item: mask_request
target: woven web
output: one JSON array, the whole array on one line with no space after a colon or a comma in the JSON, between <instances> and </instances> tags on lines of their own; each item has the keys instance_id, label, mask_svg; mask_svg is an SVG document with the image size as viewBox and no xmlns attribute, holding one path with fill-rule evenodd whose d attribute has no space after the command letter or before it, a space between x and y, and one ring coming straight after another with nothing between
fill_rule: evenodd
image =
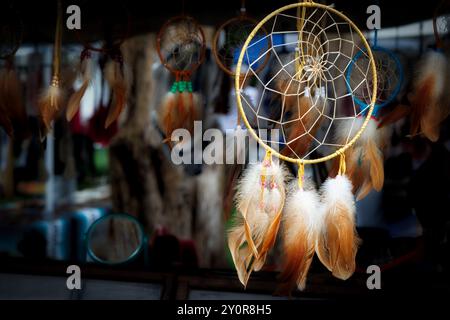
<instances>
[{"instance_id":1,"label":"woven web","mask_svg":"<svg viewBox=\"0 0 450 320\"><path fill-rule=\"evenodd\" d=\"M169 24L161 34L160 51L163 58L163 63L172 70L185 71L191 70L194 65L198 65L201 61L204 42L200 28L194 20L189 18L181 18Z\"/></svg>"},{"instance_id":2,"label":"woven web","mask_svg":"<svg viewBox=\"0 0 450 320\"><path fill-rule=\"evenodd\" d=\"M362 55L368 59L367 53L363 50L362 39L346 20L327 10L319 8L307 8L303 15L299 15L296 9L286 10L267 21L264 26L269 32L266 37L251 42L244 53L243 63L246 70L239 94L246 117L251 127L263 142L274 149L278 149L280 153L293 159L316 159L333 153L349 142L359 129L354 127L356 118L364 113L369 106L361 109L354 100L354 93L360 90L370 92L369 65L363 66L355 65L353 72L359 75L360 81L356 83L347 83L346 74L356 53L362 51ZM255 84L261 91L257 104L253 106L242 90L252 76L256 79ZM260 42L272 40L270 48L257 57L249 55L251 48ZM272 56L265 69L258 72L254 66L268 54ZM336 136L337 128L347 128L345 143ZM278 129L278 137L268 133L272 129Z\"/></svg>"},{"instance_id":3,"label":"woven web","mask_svg":"<svg viewBox=\"0 0 450 320\"><path fill-rule=\"evenodd\" d=\"M401 77L402 71L398 60L395 60L393 53L383 49L378 49L376 48L372 50L377 72L377 88L376 105L384 105L395 99L401 84ZM372 73L370 69L367 80L369 85L369 91L366 86L357 88L354 92L354 96L359 99L363 106L370 104L373 86L372 85ZM360 55L362 56L357 56L354 63L359 66L360 69L365 69L369 66L370 61L366 55ZM352 86L353 87L362 80L363 75L361 73L352 71L349 75L349 81Z\"/></svg>"},{"instance_id":4,"label":"woven web","mask_svg":"<svg viewBox=\"0 0 450 320\"><path fill-rule=\"evenodd\" d=\"M228 72L233 73L233 68L237 62L237 58L241 48L255 26L255 22L247 18L243 17L230 20L229 22L224 25L216 32L219 32L216 44L217 57ZM267 35L266 31L260 29L253 38L258 39ZM260 55L264 50L268 50L269 44L267 46L258 48ZM261 68L265 61L259 64Z\"/></svg>"}]
</instances>

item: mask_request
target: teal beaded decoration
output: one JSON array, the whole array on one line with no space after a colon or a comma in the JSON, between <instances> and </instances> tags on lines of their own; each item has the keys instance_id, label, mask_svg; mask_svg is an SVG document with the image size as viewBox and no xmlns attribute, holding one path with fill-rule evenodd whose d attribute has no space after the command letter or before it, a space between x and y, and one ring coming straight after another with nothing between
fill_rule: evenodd
<instances>
[{"instance_id":1,"label":"teal beaded decoration","mask_svg":"<svg viewBox=\"0 0 450 320\"><path fill-rule=\"evenodd\" d=\"M188 81L175 81L172 85L170 91L173 93L178 93L176 92L182 93L187 91L188 93L192 93L193 91L192 86L192 82Z\"/></svg>"}]
</instances>

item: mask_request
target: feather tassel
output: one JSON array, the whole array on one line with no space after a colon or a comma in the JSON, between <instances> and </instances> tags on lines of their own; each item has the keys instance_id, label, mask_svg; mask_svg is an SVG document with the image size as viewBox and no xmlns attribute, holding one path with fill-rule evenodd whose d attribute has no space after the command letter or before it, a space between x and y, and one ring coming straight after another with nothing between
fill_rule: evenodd
<instances>
[{"instance_id":1,"label":"feather tassel","mask_svg":"<svg viewBox=\"0 0 450 320\"><path fill-rule=\"evenodd\" d=\"M124 72L124 68L120 55L120 57L116 59L112 59L106 64L105 69L105 78L109 85L111 89L113 95L111 104L109 108L107 117L105 123L105 129L109 127L113 122L117 120L124 108L126 104L127 96L127 87L126 78Z\"/></svg>"},{"instance_id":2,"label":"feather tassel","mask_svg":"<svg viewBox=\"0 0 450 320\"><path fill-rule=\"evenodd\" d=\"M264 264L267 254L274 244L281 220L281 213L284 205L285 191L284 181L285 173L283 167L271 161L265 160L264 162L250 167L239 181L236 197L236 207L238 211L239 217L234 227L230 230L228 238L228 243L239 278L243 285L245 286L252 271L257 271L261 269Z\"/></svg>"},{"instance_id":3,"label":"feather tassel","mask_svg":"<svg viewBox=\"0 0 450 320\"><path fill-rule=\"evenodd\" d=\"M283 250L285 258L284 266L281 275L282 284L280 286L278 292L282 294L290 294L296 285L300 291L305 289L307 274L314 256L317 236L318 231L322 222L321 216L319 196L314 188L307 190L300 189L296 181L291 188L291 192L287 199L283 219Z\"/></svg>"},{"instance_id":4,"label":"feather tassel","mask_svg":"<svg viewBox=\"0 0 450 320\"><path fill-rule=\"evenodd\" d=\"M442 110L441 100L444 94L447 68L447 62L444 54L437 51L429 51L419 63L417 75L413 84L414 86L413 93L411 96L412 111L411 116L411 135L415 135L421 132L431 141L436 141L439 137L439 125L445 119Z\"/></svg>"},{"instance_id":5,"label":"feather tassel","mask_svg":"<svg viewBox=\"0 0 450 320\"><path fill-rule=\"evenodd\" d=\"M62 103L64 94L63 95L63 90L59 86L59 80L56 78L54 78L51 85L47 90L42 93L39 99L38 104L42 120L47 130L50 130L52 121L56 118L59 112L60 107Z\"/></svg>"},{"instance_id":6,"label":"feather tassel","mask_svg":"<svg viewBox=\"0 0 450 320\"><path fill-rule=\"evenodd\" d=\"M369 193L372 188L379 192L382 188L384 183L383 151L388 144L390 137L390 127L379 128L377 119L370 118L365 129L360 137L351 148L346 151L346 157L348 160L347 168L349 176L352 182L355 194L357 194L357 200L361 200ZM349 121L338 127L336 140L341 144L346 144L347 138L353 137L355 133L359 131L363 124L365 119L359 116L353 124ZM334 169L337 169L337 159L334 164Z\"/></svg>"},{"instance_id":7,"label":"feather tassel","mask_svg":"<svg viewBox=\"0 0 450 320\"><path fill-rule=\"evenodd\" d=\"M194 121L201 120L201 112L202 100L200 95L192 92L175 92L171 91L166 94L163 100L160 110L159 122L164 131L166 138L165 142L170 142L172 133L175 129L182 128L186 129L192 134L194 127Z\"/></svg>"},{"instance_id":8,"label":"feather tassel","mask_svg":"<svg viewBox=\"0 0 450 320\"><path fill-rule=\"evenodd\" d=\"M77 112L80 106L83 97L85 93L91 82L92 76L92 60L87 52L83 52L82 55L80 67L80 73L83 80L82 84L78 90L73 93L69 99L67 108L66 113L66 117L67 121L71 121Z\"/></svg>"},{"instance_id":9,"label":"feather tassel","mask_svg":"<svg viewBox=\"0 0 450 320\"><path fill-rule=\"evenodd\" d=\"M324 222L319 232L316 247L316 252L320 260L335 277L344 280L348 279L353 273L355 269L355 259L359 241L356 231L355 224L355 206L352 191L352 185L350 180L344 175L338 175L334 178L328 178L322 187L322 194Z\"/></svg>"}]
</instances>

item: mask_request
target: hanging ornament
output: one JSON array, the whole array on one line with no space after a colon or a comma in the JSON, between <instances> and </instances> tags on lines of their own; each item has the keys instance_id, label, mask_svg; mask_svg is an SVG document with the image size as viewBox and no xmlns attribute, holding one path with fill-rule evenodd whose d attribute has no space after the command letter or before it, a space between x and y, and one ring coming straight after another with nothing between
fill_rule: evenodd
<instances>
[{"instance_id":1,"label":"hanging ornament","mask_svg":"<svg viewBox=\"0 0 450 320\"><path fill-rule=\"evenodd\" d=\"M318 233L321 229L322 220L320 198L314 186L304 186L304 166L300 163L298 177L300 177L298 181L291 183L290 193L287 197L283 220L283 250L285 258L283 270L280 276L282 283L277 291L282 294L289 294L296 286L300 290L305 290L307 275L313 259L315 252Z\"/></svg>"},{"instance_id":2,"label":"hanging ornament","mask_svg":"<svg viewBox=\"0 0 450 320\"><path fill-rule=\"evenodd\" d=\"M253 29L258 23L258 21L249 16L245 4L245 0L241 0L240 14L226 21L218 27L214 36L212 47L213 56L220 69L228 76L235 77L235 69L240 50ZM246 128L242 124L237 110L230 110L230 112L236 111L237 115L236 127L232 133L227 133L227 138L226 145L229 149L226 154L230 154L230 148L236 148L236 152L232 152L240 164L245 156L245 144L240 142L244 140L247 135ZM257 44L258 40L262 39L267 36L267 32L262 26L253 37L253 46L251 52L251 56L246 59L247 64L252 63L252 56L256 57L271 48L270 39ZM258 74L267 64L270 58L270 53L265 55L261 61L256 62L255 73ZM246 94L244 88L245 102L251 104L251 98ZM228 81L226 77L223 81Z\"/></svg>"},{"instance_id":3,"label":"hanging ornament","mask_svg":"<svg viewBox=\"0 0 450 320\"><path fill-rule=\"evenodd\" d=\"M352 147L347 150L348 174L352 182L354 191L357 195L357 200L362 200L372 189L379 191L383 188L384 181L383 152L387 146L390 138L390 127L380 126L380 111L396 99L403 85L403 69L399 59L392 51L378 45L378 31L375 29L373 43L371 47L377 71L377 93L375 106L366 128L360 138ZM372 84L368 81L367 86L360 85L361 81L365 76L365 70L369 69L370 63L369 58L364 54L364 50L359 50L354 57L346 75L346 83L347 89L353 96L360 113L355 121L345 123L336 131L337 139L343 143L349 138L348 133L359 131L364 122L364 118L371 101ZM338 164L335 160L335 169Z\"/></svg>"},{"instance_id":4,"label":"hanging ornament","mask_svg":"<svg viewBox=\"0 0 450 320\"><path fill-rule=\"evenodd\" d=\"M99 54L99 60L107 59L106 66L102 67L103 75L107 82L111 91L112 99L108 109L107 116L104 123L104 129L106 129L119 118L126 105L128 96L128 83L121 46L128 37L130 32L131 16L126 6L121 7L120 15L127 17L126 26L119 32L114 32L114 25L113 21L108 21L106 28L105 41L102 47L95 47L84 40L79 30L76 31L76 35L79 41L83 43L83 49L80 56L79 73L82 80L82 84L72 95L69 99L68 106L66 113L66 119L70 122L77 112L80 106L83 97L92 80L94 64L93 53ZM111 17L117 16L117 12L110 12Z\"/></svg>"},{"instance_id":5,"label":"hanging ornament","mask_svg":"<svg viewBox=\"0 0 450 320\"><path fill-rule=\"evenodd\" d=\"M372 115L377 95L377 72L371 49L366 39L354 23L342 13L329 6L307 1L285 6L273 12L260 21L244 43L237 64L235 80L237 102L241 118L251 136L272 156L298 165L299 171L296 185L291 188L284 207L284 197L274 197L270 207L274 210L284 209L281 228L282 232L284 264L280 291L289 291L296 286L300 289L305 289L306 278L314 252L318 252L321 261L338 278L347 279L355 270L355 256L358 242L355 230L355 213L351 182L346 175L345 153L363 135ZM255 186L264 174L264 164L246 170L238 186L238 207L241 218L228 235L228 241L239 279L246 286L251 272L262 269L265 259L260 245L266 240L272 246L276 235L270 237L270 241L265 239L268 214L262 209L269 205L259 195L269 191L264 190L256 192ZM370 88L364 115L356 106L355 96L337 89L346 87L346 76L353 59L347 52L356 52L361 48L365 49L363 54L369 62L358 85L349 84L353 93L360 85ZM330 160L339 156L339 175L326 181L319 196L313 187L304 185L304 166ZM256 64L247 63L253 37L263 27L271 32L259 42L271 40L269 50L255 57L252 61L263 61L268 51L273 58L262 71L267 77L255 75ZM262 90L260 97L255 105L247 103L244 89L245 81L253 76ZM346 142L340 141L335 132L346 122L355 122L361 115L361 125L348 130ZM267 129L280 131L279 140L266 133ZM278 180L286 180L282 170L276 175ZM347 108L350 99L354 108ZM279 194L284 195L284 188L279 190ZM289 53L281 58L280 53Z\"/></svg>"},{"instance_id":6,"label":"hanging ornament","mask_svg":"<svg viewBox=\"0 0 450 320\"><path fill-rule=\"evenodd\" d=\"M263 162L252 166L244 172L244 176L240 179L236 199L236 207L238 211L238 217L236 222L229 232L228 237L229 248L238 273L239 279L245 287L252 271L257 271L261 269L264 264L267 254L274 244L281 220L281 213L284 205L285 193L285 175L284 168L273 160L269 151Z\"/></svg>"},{"instance_id":7,"label":"hanging ornament","mask_svg":"<svg viewBox=\"0 0 450 320\"><path fill-rule=\"evenodd\" d=\"M41 95L38 104L42 120L45 126L45 130L51 130L52 122L56 117L62 104L64 93L60 85L60 69L61 53L62 31L62 17L63 13L61 0L57 0L57 15L55 37L52 67L52 77L50 85Z\"/></svg>"},{"instance_id":8,"label":"hanging ornament","mask_svg":"<svg viewBox=\"0 0 450 320\"><path fill-rule=\"evenodd\" d=\"M82 79L82 84L78 90L77 90L70 96L66 112L66 117L67 121L71 121L79 109L82 99L91 82L93 70L91 55L90 51L86 47L82 52L80 58L80 72Z\"/></svg>"},{"instance_id":9,"label":"hanging ornament","mask_svg":"<svg viewBox=\"0 0 450 320\"><path fill-rule=\"evenodd\" d=\"M355 272L355 259L359 241L356 231L355 222L355 214L356 212L351 182L348 177L344 175L346 169L340 168L338 175L334 178L328 178L323 185L321 194L323 205L323 220L317 241L316 251L319 258L323 265L336 277L343 280L347 279ZM345 158L341 157L341 166L345 166Z\"/></svg>"},{"instance_id":10,"label":"hanging ornament","mask_svg":"<svg viewBox=\"0 0 450 320\"><path fill-rule=\"evenodd\" d=\"M159 123L166 137L164 141L171 145L171 135L174 130L178 128L184 128L193 133L194 121L201 119L202 109L202 99L200 95L194 92L191 77L193 73L202 63L205 57L205 37L203 31L194 18L183 14L182 15L169 19L163 26L159 32L157 39L157 51L162 64L168 69L175 78L175 82L171 86L170 90L163 99L162 103L159 110Z\"/></svg>"}]
</instances>

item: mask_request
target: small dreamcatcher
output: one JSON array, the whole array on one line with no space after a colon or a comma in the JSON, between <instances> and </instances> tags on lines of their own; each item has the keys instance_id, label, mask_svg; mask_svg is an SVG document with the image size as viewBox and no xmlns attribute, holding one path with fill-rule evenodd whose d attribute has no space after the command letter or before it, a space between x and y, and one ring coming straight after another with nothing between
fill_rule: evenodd
<instances>
[{"instance_id":1,"label":"small dreamcatcher","mask_svg":"<svg viewBox=\"0 0 450 320\"><path fill-rule=\"evenodd\" d=\"M421 134L434 143L439 139L441 123L447 118L450 113L450 94L444 89L450 87L449 67L445 43L449 36L450 32L450 8L448 0L444 0L436 7L433 19L433 27L435 42L435 46L429 50L422 56L415 69L415 75L412 81L412 91L407 96L407 100L406 104L400 104L390 113L383 117L381 125L382 126L394 123L410 115L410 136L413 137Z\"/></svg>"},{"instance_id":2,"label":"small dreamcatcher","mask_svg":"<svg viewBox=\"0 0 450 320\"><path fill-rule=\"evenodd\" d=\"M202 100L200 95L194 92L191 77L193 73L204 61L206 48L205 43L205 37L203 31L195 19L189 16L183 14L169 19L162 27L157 37L157 51L162 64L168 69L175 78L175 81L166 95L159 110L159 122L166 137L164 141L171 145L171 135L174 130L178 128L184 128L193 133L194 121L201 119L202 109Z\"/></svg>"},{"instance_id":3,"label":"small dreamcatcher","mask_svg":"<svg viewBox=\"0 0 450 320\"><path fill-rule=\"evenodd\" d=\"M388 49L378 45L378 31L375 29L373 44L371 48L376 67L377 75L377 89L376 100L372 114L365 131L360 138L352 147L348 149L346 154L348 162L347 167L348 175L352 180L354 191L357 195L358 200L362 199L373 189L380 191L384 183L383 152L387 145L390 135L389 127L386 126L380 127L380 110L384 107L388 105L396 99L402 87L403 81L403 68L396 54ZM353 92L353 98L359 107L364 110L371 102L371 95L372 85L369 80L369 86L359 86L365 75L359 70L366 70L368 66L371 62L362 50L356 53L347 71L347 79L346 83L349 94ZM364 121L364 113L357 118L357 124L353 130L358 130L362 125ZM344 127L339 132L341 141L346 141L348 129ZM335 165L335 170L337 170L337 161Z\"/></svg>"},{"instance_id":4,"label":"small dreamcatcher","mask_svg":"<svg viewBox=\"0 0 450 320\"><path fill-rule=\"evenodd\" d=\"M14 61L15 55L22 42L23 30L23 24L18 12L12 6L5 10L1 10L0 33L1 38L0 49L0 60L4 62L0 71L0 125L10 137L21 135L25 132L27 117L25 107L22 99L21 84L15 68Z\"/></svg>"},{"instance_id":5,"label":"small dreamcatcher","mask_svg":"<svg viewBox=\"0 0 450 320\"><path fill-rule=\"evenodd\" d=\"M443 0L436 9L433 19L433 28L435 37L436 47L426 53L418 64L418 70L416 76L413 81L413 91L410 95L409 99L411 104L411 127L410 134L413 136L421 133L432 142L438 141L440 133L440 125L447 117L450 113L450 95L447 88L450 86L448 60L444 49L444 37L448 35L450 31L448 23L450 14L450 7L447 0Z\"/></svg>"},{"instance_id":6,"label":"small dreamcatcher","mask_svg":"<svg viewBox=\"0 0 450 320\"><path fill-rule=\"evenodd\" d=\"M83 43L83 49L80 55L79 73L82 80L81 86L73 93L69 99L66 114L67 121L71 121L79 109L81 101L92 80L94 69L94 61L93 54L97 52L100 56L102 73L111 91L111 97L106 118L103 128L107 129L116 121L125 107L127 102L128 89L127 78L121 46L128 37L130 31L131 19L129 12L124 6L122 13L126 12L127 21L125 32L112 36L113 30L109 30L106 36L107 40L104 43L102 47L95 47L82 39L79 30L76 34L81 43ZM109 29L114 28L111 25Z\"/></svg>"},{"instance_id":7,"label":"small dreamcatcher","mask_svg":"<svg viewBox=\"0 0 450 320\"><path fill-rule=\"evenodd\" d=\"M251 135L267 151L263 161L248 168L239 182L236 200L239 218L228 234L228 244L240 280L245 286L252 271L258 271L263 267L268 253L274 245L279 228L282 223L284 267L281 277L282 281L281 292L290 292L296 285L300 290L305 287L307 273L315 252L323 264L338 278L346 279L352 275L355 269L355 257L359 241L355 226L355 208L351 182L346 175L345 152L360 138L371 116L376 101L377 83L377 73L371 49L364 36L354 23L343 14L329 6L308 1L285 6L273 12L260 21L243 45L235 73L243 76L235 79L237 102L242 119ZM266 36L272 39L270 52L275 58L270 67L273 71L265 78L260 77L255 71L255 63L248 58L247 52L252 46L252 38L263 25L270 33ZM323 162L336 157L340 158L338 175L325 181L319 194L316 189L304 175L305 165ZM361 82L347 91L346 75L356 53L361 51L370 63L361 71ZM243 81L250 76L255 77L261 92L256 104L246 100L242 93ZM365 86L371 95L370 103L360 109L353 93L361 86ZM279 159L298 165L298 177L286 187L287 174ZM346 140L341 142L337 133L341 127L349 128ZM362 114L365 118L361 126L355 131L357 119ZM291 53L286 57L279 57L281 51ZM245 63L248 67L244 72L242 67ZM263 59L263 54L254 61Z\"/></svg>"},{"instance_id":8,"label":"small dreamcatcher","mask_svg":"<svg viewBox=\"0 0 450 320\"><path fill-rule=\"evenodd\" d=\"M250 34L258 23L258 21L249 16L246 9L244 0L242 0L239 14L221 24L217 29L213 39L212 48L213 55L218 66L226 75L223 80L232 82L235 76L235 69L242 46ZM227 133L227 155L232 154L239 164L232 167L231 172L227 181L227 194L225 195L224 204L225 212L229 213L234 192L232 186L240 173L242 164L245 158L245 143L236 143L243 140L247 135L247 131L241 121L237 107L234 102L236 99L234 89L231 93L229 114L231 118L236 117L236 126L231 134ZM258 73L263 70L269 61L271 44L268 34L264 27L261 27L253 37L252 42L254 43L258 42L249 53L253 57L258 57L265 52L269 52L255 65L255 72ZM244 85L244 94L248 96L247 91L253 90L249 86L249 80Z\"/></svg>"}]
</instances>

